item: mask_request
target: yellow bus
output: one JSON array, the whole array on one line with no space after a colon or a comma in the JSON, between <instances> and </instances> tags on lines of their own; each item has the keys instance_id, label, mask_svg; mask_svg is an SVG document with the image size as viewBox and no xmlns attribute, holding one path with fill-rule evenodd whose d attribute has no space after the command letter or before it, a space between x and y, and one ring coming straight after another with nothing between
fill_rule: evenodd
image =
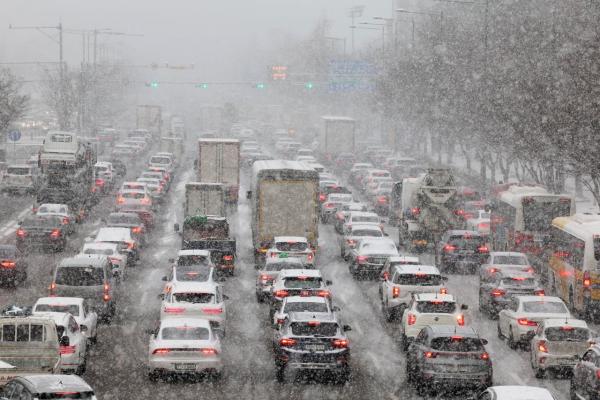
<instances>
[{"instance_id":1,"label":"yellow bus","mask_svg":"<svg viewBox=\"0 0 600 400\"><path fill-rule=\"evenodd\" d=\"M600 214L580 213L572 216L554 218L552 222L551 233L546 246L547 263L546 268L542 273L546 275L548 287L568 304L572 311L579 313L587 317L591 317L600 312L600 271L597 266L600 259Z\"/></svg>"}]
</instances>

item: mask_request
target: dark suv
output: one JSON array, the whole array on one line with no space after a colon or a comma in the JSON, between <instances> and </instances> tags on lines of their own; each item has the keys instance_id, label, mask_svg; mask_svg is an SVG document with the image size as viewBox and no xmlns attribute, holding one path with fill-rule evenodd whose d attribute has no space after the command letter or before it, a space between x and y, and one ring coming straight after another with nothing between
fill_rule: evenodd
<instances>
[{"instance_id":1,"label":"dark suv","mask_svg":"<svg viewBox=\"0 0 600 400\"><path fill-rule=\"evenodd\" d=\"M27 277L27 264L21 252L13 245L0 245L0 282L14 285L25 281Z\"/></svg>"},{"instance_id":2,"label":"dark suv","mask_svg":"<svg viewBox=\"0 0 600 400\"><path fill-rule=\"evenodd\" d=\"M300 371L329 372L333 374L336 381L343 383L349 379L350 373L350 356L349 341L344 332L351 330L349 326L340 324L335 313L328 314L305 312L292 312L274 335L273 347L277 372L277 381L282 382L286 381L289 373Z\"/></svg>"},{"instance_id":3,"label":"dark suv","mask_svg":"<svg viewBox=\"0 0 600 400\"><path fill-rule=\"evenodd\" d=\"M32 247L36 247L48 249L56 251L63 251L67 244L67 230L68 226L63 223L63 217L51 215L45 215L43 216L31 216L22 221L16 231L16 246L22 252Z\"/></svg>"},{"instance_id":4,"label":"dark suv","mask_svg":"<svg viewBox=\"0 0 600 400\"><path fill-rule=\"evenodd\" d=\"M407 380L415 386L420 395L432 393L443 387L449 389L460 387L470 387L484 390L493 384L492 362L489 354L484 347L487 343L486 339L481 339L474 329L470 327L437 325L424 327L408 348L406 367Z\"/></svg>"},{"instance_id":5,"label":"dark suv","mask_svg":"<svg viewBox=\"0 0 600 400\"><path fill-rule=\"evenodd\" d=\"M538 280L530 274L523 272L513 272L507 271L503 273L496 273L492 278L480 279L479 298L479 308L481 312L487 312L491 318L497 318L499 312L508 306L510 300L512 296L533 295L538 295L543 296L545 293Z\"/></svg>"},{"instance_id":6,"label":"dark suv","mask_svg":"<svg viewBox=\"0 0 600 400\"><path fill-rule=\"evenodd\" d=\"M438 243L436 252L437 258L437 265L441 272L445 273L455 271L475 273L479 268L487 259L489 255L489 249L486 244L486 238L477 231L461 230L449 230L442 236L442 240Z\"/></svg>"}]
</instances>

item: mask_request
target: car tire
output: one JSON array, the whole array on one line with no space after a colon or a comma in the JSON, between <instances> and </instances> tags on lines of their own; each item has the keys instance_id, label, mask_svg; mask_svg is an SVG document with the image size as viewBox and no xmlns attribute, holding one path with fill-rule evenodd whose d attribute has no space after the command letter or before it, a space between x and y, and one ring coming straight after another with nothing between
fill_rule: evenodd
<instances>
[{"instance_id":1,"label":"car tire","mask_svg":"<svg viewBox=\"0 0 600 400\"><path fill-rule=\"evenodd\" d=\"M350 380L351 376L351 372L349 366L345 366L342 371L337 373L335 379L336 383L342 385L346 383Z\"/></svg>"},{"instance_id":2,"label":"car tire","mask_svg":"<svg viewBox=\"0 0 600 400\"><path fill-rule=\"evenodd\" d=\"M149 381L154 382L158 382L159 378L160 377L158 372L154 371L151 371L148 373L148 377Z\"/></svg>"},{"instance_id":3,"label":"car tire","mask_svg":"<svg viewBox=\"0 0 600 400\"><path fill-rule=\"evenodd\" d=\"M535 378L540 379L544 379L546 376L546 371L543 369L539 368L535 368L534 371Z\"/></svg>"},{"instance_id":4,"label":"car tire","mask_svg":"<svg viewBox=\"0 0 600 400\"><path fill-rule=\"evenodd\" d=\"M258 303L264 303L264 298L262 294L258 292L256 292L256 298Z\"/></svg>"},{"instance_id":5,"label":"car tire","mask_svg":"<svg viewBox=\"0 0 600 400\"><path fill-rule=\"evenodd\" d=\"M407 336L403 333L402 332L401 338L401 342L400 346L402 351L406 353L408 351L409 343Z\"/></svg>"},{"instance_id":6,"label":"car tire","mask_svg":"<svg viewBox=\"0 0 600 400\"><path fill-rule=\"evenodd\" d=\"M286 368L283 364L283 366L277 366L276 369L276 376L277 382L281 383L285 383L286 381Z\"/></svg>"},{"instance_id":7,"label":"car tire","mask_svg":"<svg viewBox=\"0 0 600 400\"><path fill-rule=\"evenodd\" d=\"M84 374L87 368L87 351L86 354L84 357L83 361L78 367L75 372L76 375L80 376Z\"/></svg>"},{"instance_id":8,"label":"car tire","mask_svg":"<svg viewBox=\"0 0 600 400\"><path fill-rule=\"evenodd\" d=\"M509 330L508 345L510 349L515 350L518 348L519 343L515 341L513 332L511 328L509 326Z\"/></svg>"}]
</instances>

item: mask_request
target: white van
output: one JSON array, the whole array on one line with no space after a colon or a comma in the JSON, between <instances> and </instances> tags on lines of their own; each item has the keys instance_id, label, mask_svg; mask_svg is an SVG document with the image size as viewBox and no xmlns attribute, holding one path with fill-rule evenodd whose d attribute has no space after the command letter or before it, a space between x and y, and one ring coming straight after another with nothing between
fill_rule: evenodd
<instances>
[{"instance_id":1,"label":"white van","mask_svg":"<svg viewBox=\"0 0 600 400\"><path fill-rule=\"evenodd\" d=\"M0 368L0 385L4 385L10 380L17 376L37 374L50 374L59 373L61 366L60 345L55 322L50 318L30 316L22 316L14 317L0 317L0 360L7 364Z\"/></svg>"},{"instance_id":2,"label":"white van","mask_svg":"<svg viewBox=\"0 0 600 400\"><path fill-rule=\"evenodd\" d=\"M17 192L28 192L30 193L35 191L36 183L38 176L38 170L37 166L32 166L25 164L16 164L14 165L8 165L2 177L1 187L2 191Z\"/></svg>"}]
</instances>

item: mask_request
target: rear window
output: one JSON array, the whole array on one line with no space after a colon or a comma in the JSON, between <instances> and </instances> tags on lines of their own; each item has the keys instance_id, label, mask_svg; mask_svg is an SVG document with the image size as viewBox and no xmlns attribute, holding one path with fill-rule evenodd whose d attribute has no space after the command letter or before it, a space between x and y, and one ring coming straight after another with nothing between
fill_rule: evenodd
<instances>
[{"instance_id":1,"label":"rear window","mask_svg":"<svg viewBox=\"0 0 600 400\"><path fill-rule=\"evenodd\" d=\"M108 256L113 255L114 252L113 249L108 249L90 248L86 248L83 252L84 254L93 255L104 255Z\"/></svg>"},{"instance_id":2,"label":"rear window","mask_svg":"<svg viewBox=\"0 0 600 400\"><path fill-rule=\"evenodd\" d=\"M485 350L484 346L480 339L476 338L461 337L457 335L452 337L441 337L432 339L430 346L433 350L453 352L481 352Z\"/></svg>"},{"instance_id":3,"label":"rear window","mask_svg":"<svg viewBox=\"0 0 600 400\"><path fill-rule=\"evenodd\" d=\"M329 311L325 303L307 302L287 302L284 308L284 313L299 312L316 312L325 313Z\"/></svg>"},{"instance_id":4,"label":"rear window","mask_svg":"<svg viewBox=\"0 0 600 400\"><path fill-rule=\"evenodd\" d=\"M563 303L557 302L545 301L539 300L541 301L528 301L523 303L522 307L524 312L543 313L561 313L568 314L568 311L566 307Z\"/></svg>"},{"instance_id":5,"label":"rear window","mask_svg":"<svg viewBox=\"0 0 600 400\"><path fill-rule=\"evenodd\" d=\"M177 260L177 265L180 266L205 266L209 265L209 260L207 256L199 255L187 255L183 256L179 256Z\"/></svg>"},{"instance_id":6,"label":"rear window","mask_svg":"<svg viewBox=\"0 0 600 400\"><path fill-rule=\"evenodd\" d=\"M205 282L209 280L211 273L211 267L203 268L195 268L177 267L176 270L176 277L177 281L184 281Z\"/></svg>"},{"instance_id":7,"label":"rear window","mask_svg":"<svg viewBox=\"0 0 600 400\"><path fill-rule=\"evenodd\" d=\"M320 288L322 281L320 277L290 277L285 278L284 287L291 289L313 289Z\"/></svg>"},{"instance_id":8,"label":"rear window","mask_svg":"<svg viewBox=\"0 0 600 400\"><path fill-rule=\"evenodd\" d=\"M353 216L352 218L352 222L363 222L378 223L380 222L379 217L375 216Z\"/></svg>"},{"instance_id":9,"label":"rear window","mask_svg":"<svg viewBox=\"0 0 600 400\"><path fill-rule=\"evenodd\" d=\"M111 214L108 219L108 223L111 224L120 224L137 225L141 224L141 220L140 220L139 216L138 216L134 214L126 215L128 214Z\"/></svg>"},{"instance_id":10,"label":"rear window","mask_svg":"<svg viewBox=\"0 0 600 400\"><path fill-rule=\"evenodd\" d=\"M551 341L584 341L589 339L589 330L584 328L576 328L569 326L562 326L558 327L551 327L546 329L545 332L546 338Z\"/></svg>"},{"instance_id":11,"label":"rear window","mask_svg":"<svg viewBox=\"0 0 600 400\"><path fill-rule=\"evenodd\" d=\"M304 251L308 248L308 244L305 242L279 242L275 244L275 246L278 251Z\"/></svg>"},{"instance_id":12,"label":"rear window","mask_svg":"<svg viewBox=\"0 0 600 400\"><path fill-rule=\"evenodd\" d=\"M207 328L199 327L189 327L184 325L184 326L162 328L161 335L163 340L209 340L209 331Z\"/></svg>"},{"instance_id":13,"label":"rear window","mask_svg":"<svg viewBox=\"0 0 600 400\"><path fill-rule=\"evenodd\" d=\"M22 176L29 175L30 173L30 169L28 168L23 168L9 167L6 172L7 174L12 175L17 175Z\"/></svg>"},{"instance_id":14,"label":"rear window","mask_svg":"<svg viewBox=\"0 0 600 400\"><path fill-rule=\"evenodd\" d=\"M15 248L0 248L0 258L5 259L15 258L15 253L16 252Z\"/></svg>"},{"instance_id":15,"label":"rear window","mask_svg":"<svg viewBox=\"0 0 600 400\"><path fill-rule=\"evenodd\" d=\"M417 273L413 274L397 274L394 280L395 284L403 285L418 286L438 286L442 284L442 279L440 275L430 274L420 274Z\"/></svg>"},{"instance_id":16,"label":"rear window","mask_svg":"<svg viewBox=\"0 0 600 400\"><path fill-rule=\"evenodd\" d=\"M338 330L338 326L336 323L306 322L295 322L290 325L293 334L300 336L335 336Z\"/></svg>"},{"instance_id":17,"label":"rear window","mask_svg":"<svg viewBox=\"0 0 600 400\"><path fill-rule=\"evenodd\" d=\"M56 272L55 283L60 285L73 286L99 286L104 284L104 272L101 267L83 266L81 267L59 267Z\"/></svg>"},{"instance_id":18,"label":"rear window","mask_svg":"<svg viewBox=\"0 0 600 400\"><path fill-rule=\"evenodd\" d=\"M497 264L506 265L527 265L527 260L526 258L521 256L516 256L500 255L498 256L494 256L493 259L493 263Z\"/></svg>"},{"instance_id":19,"label":"rear window","mask_svg":"<svg viewBox=\"0 0 600 400\"><path fill-rule=\"evenodd\" d=\"M467 235L463 236L454 236L449 239L449 244L454 246L459 249L466 250L476 250L485 244L485 240L479 236L472 236Z\"/></svg>"},{"instance_id":20,"label":"rear window","mask_svg":"<svg viewBox=\"0 0 600 400\"><path fill-rule=\"evenodd\" d=\"M214 295L211 293L174 293L173 296L176 302L181 302L197 304L207 304L213 302Z\"/></svg>"},{"instance_id":21,"label":"rear window","mask_svg":"<svg viewBox=\"0 0 600 400\"><path fill-rule=\"evenodd\" d=\"M75 317L79 316L79 306L74 304L38 304L34 311L37 312L50 312L69 313Z\"/></svg>"},{"instance_id":22,"label":"rear window","mask_svg":"<svg viewBox=\"0 0 600 400\"><path fill-rule=\"evenodd\" d=\"M43 228L56 227L62 225L62 220L60 217L56 217L52 216L53 217L35 218L29 218L24 220L22 224L23 227L36 228Z\"/></svg>"},{"instance_id":23,"label":"rear window","mask_svg":"<svg viewBox=\"0 0 600 400\"><path fill-rule=\"evenodd\" d=\"M351 234L352 236L365 237L382 237L383 235L381 231L375 230L353 230Z\"/></svg>"},{"instance_id":24,"label":"rear window","mask_svg":"<svg viewBox=\"0 0 600 400\"><path fill-rule=\"evenodd\" d=\"M0 339L3 342L24 342L35 341L39 342L43 341L44 335L44 326L40 324L34 324L20 323L18 324L6 324L2 325L1 330L2 337Z\"/></svg>"},{"instance_id":25,"label":"rear window","mask_svg":"<svg viewBox=\"0 0 600 400\"><path fill-rule=\"evenodd\" d=\"M169 157L167 157L153 156L155 157L151 157L150 162L152 164L164 164L166 165L170 164L171 161Z\"/></svg>"},{"instance_id":26,"label":"rear window","mask_svg":"<svg viewBox=\"0 0 600 400\"><path fill-rule=\"evenodd\" d=\"M298 263L270 263L264 267L265 272L266 271L280 271L288 269L297 269L306 268L300 262Z\"/></svg>"},{"instance_id":27,"label":"rear window","mask_svg":"<svg viewBox=\"0 0 600 400\"><path fill-rule=\"evenodd\" d=\"M456 308L456 302L434 301L418 301L416 307L417 311L421 313L445 313L450 314L455 312Z\"/></svg>"}]
</instances>

